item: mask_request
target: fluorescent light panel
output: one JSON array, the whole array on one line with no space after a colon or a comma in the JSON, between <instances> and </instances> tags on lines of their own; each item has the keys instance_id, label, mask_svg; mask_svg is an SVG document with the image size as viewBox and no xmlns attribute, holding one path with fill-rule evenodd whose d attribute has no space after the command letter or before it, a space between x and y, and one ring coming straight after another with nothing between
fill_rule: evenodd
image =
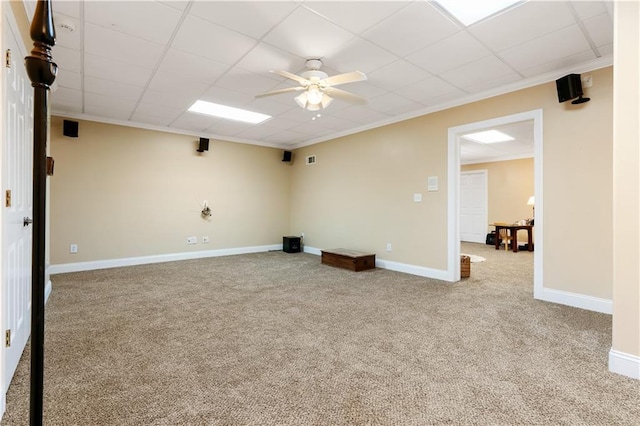
<instances>
[{"instance_id":1,"label":"fluorescent light panel","mask_svg":"<svg viewBox=\"0 0 640 426\"><path fill-rule=\"evenodd\" d=\"M255 124L260 123L272 117L271 116L242 109L200 100L197 100L188 110L188 111L201 114L244 122Z\"/></svg>"},{"instance_id":2,"label":"fluorescent light panel","mask_svg":"<svg viewBox=\"0 0 640 426\"><path fill-rule=\"evenodd\" d=\"M505 142L514 140L514 138L502 132L495 130L489 130L480 132L463 135L462 138L468 139L476 142L488 144L493 143Z\"/></svg>"},{"instance_id":3,"label":"fluorescent light panel","mask_svg":"<svg viewBox=\"0 0 640 426\"><path fill-rule=\"evenodd\" d=\"M520 0L437 0L438 4L467 27L511 6L522 1Z\"/></svg>"}]
</instances>

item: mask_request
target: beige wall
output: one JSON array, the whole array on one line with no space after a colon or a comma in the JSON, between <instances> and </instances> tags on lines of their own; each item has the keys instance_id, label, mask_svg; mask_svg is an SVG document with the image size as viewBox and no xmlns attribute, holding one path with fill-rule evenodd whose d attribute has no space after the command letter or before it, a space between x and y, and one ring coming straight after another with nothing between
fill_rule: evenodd
<instances>
[{"instance_id":1,"label":"beige wall","mask_svg":"<svg viewBox=\"0 0 640 426\"><path fill-rule=\"evenodd\" d=\"M282 150L235 143L211 140L209 151L201 155L196 152L197 138L193 137L86 121L79 121L79 138L62 137L62 118L54 117L51 124L51 149L55 162L55 173L51 180L51 264L57 264L216 249L281 244L283 235L288 234L290 218L289 192L290 165L281 162ZM206 221L200 215L203 200L208 200L214 215ZM198 236L198 245L186 245L187 236ZM78 254L69 254L69 244L78 244ZM201 244L201 236L209 236L210 244Z\"/></svg>"},{"instance_id":2,"label":"beige wall","mask_svg":"<svg viewBox=\"0 0 640 426\"><path fill-rule=\"evenodd\" d=\"M640 174L640 126L638 118L640 114L640 82L638 78L640 74L640 4L636 2L621 2L616 5L615 18L615 38L614 55L615 75L614 110L615 114L614 161L614 184L613 188L614 210L614 253L613 336L612 349L624 353L640 357ZM640 377L640 367L636 359L635 376Z\"/></svg>"},{"instance_id":3,"label":"beige wall","mask_svg":"<svg viewBox=\"0 0 640 426\"><path fill-rule=\"evenodd\" d=\"M513 223L519 220L533 218L532 206L528 206L527 202L530 196L534 195L534 163L533 158L522 159L465 165L461 166L461 171L487 170L488 184L488 223L499 222ZM527 232L521 230L518 234L518 242L526 242ZM488 228L488 232L494 230L493 226Z\"/></svg>"},{"instance_id":4,"label":"beige wall","mask_svg":"<svg viewBox=\"0 0 640 426\"><path fill-rule=\"evenodd\" d=\"M592 101L578 106L557 103L556 87L553 82L299 149L293 169L292 194L292 233L304 232L307 246L322 248L342 246L376 252L380 258L437 269L446 269L447 225L447 129L451 127L541 108L544 116L544 250L544 287L608 299L612 296L612 240L600 236L611 235L612 227L612 68L593 71L593 87L584 90ZM439 176L440 188L439 192L426 192L427 176ZM302 160L308 154L317 154L318 164L306 167ZM411 197L414 192L423 192L423 203L414 203ZM391 253L384 251L387 241L394 245Z\"/></svg>"}]
</instances>

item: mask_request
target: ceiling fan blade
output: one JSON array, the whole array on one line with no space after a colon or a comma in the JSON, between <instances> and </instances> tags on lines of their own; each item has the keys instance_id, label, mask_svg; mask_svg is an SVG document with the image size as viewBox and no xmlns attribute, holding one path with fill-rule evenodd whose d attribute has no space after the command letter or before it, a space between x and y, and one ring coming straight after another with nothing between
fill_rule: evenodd
<instances>
[{"instance_id":1,"label":"ceiling fan blade","mask_svg":"<svg viewBox=\"0 0 640 426\"><path fill-rule=\"evenodd\" d=\"M260 94L254 96L255 98L259 98L269 96L285 93L304 90L306 88L299 86L297 87L293 87L281 89L276 90Z\"/></svg>"},{"instance_id":2,"label":"ceiling fan blade","mask_svg":"<svg viewBox=\"0 0 640 426\"><path fill-rule=\"evenodd\" d=\"M365 74L359 71L352 72L331 76L324 79L320 81L320 85L332 86L361 81L368 80Z\"/></svg>"},{"instance_id":3,"label":"ceiling fan blade","mask_svg":"<svg viewBox=\"0 0 640 426\"><path fill-rule=\"evenodd\" d=\"M272 70L271 72L298 82L299 83L304 86L308 86L312 83L308 80L302 77L283 70Z\"/></svg>"},{"instance_id":4,"label":"ceiling fan blade","mask_svg":"<svg viewBox=\"0 0 640 426\"><path fill-rule=\"evenodd\" d=\"M349 92L334 87L330 87L326 89L325 88L324 92L332 97L352 103L362 105L366 104L367 100L364 98Z\"/></svg>"}]
</instances>

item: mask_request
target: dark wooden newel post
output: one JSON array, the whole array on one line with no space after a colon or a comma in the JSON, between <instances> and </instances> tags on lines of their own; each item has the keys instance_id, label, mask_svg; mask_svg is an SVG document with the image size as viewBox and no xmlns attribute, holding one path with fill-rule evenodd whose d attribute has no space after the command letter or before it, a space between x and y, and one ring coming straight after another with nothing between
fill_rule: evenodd
<instances>
[{"instance_id":1,"label":"dark wooden newel post","mask_svg":"<svg viewBox=\"0 0 640 426\"><path fill-rule=\"evenodd\" d=\"M45 266L46 229L46 145L48 137L49 114L48 107L48 93L57 73L57 65L52 61L51 50L55 43L55 32L50 0L38 0L30 31L30 35L34 43L31 54L25 58L26 70L34 88L33 176L33 234L32 259L31 366L30 407L30 425L43 425L44 364Z\"/></svg>"}]
</instances>

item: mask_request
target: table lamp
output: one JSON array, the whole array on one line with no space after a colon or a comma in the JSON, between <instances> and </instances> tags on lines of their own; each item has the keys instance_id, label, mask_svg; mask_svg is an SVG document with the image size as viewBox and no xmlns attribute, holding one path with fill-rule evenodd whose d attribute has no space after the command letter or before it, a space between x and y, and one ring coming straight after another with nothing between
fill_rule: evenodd
<instances>
[{"instance_id":1,"label":"table lamp","mask_svg":"<svg viewBox=\"0 0 640 426\"><path fill-rule=\"evenodd\" d=\"M533 214L532 218L535 217L535 205L534 196L530 196L527 202L527 206L528 205L532 206L532 214Z\"/></svg>"}]
</instances>

